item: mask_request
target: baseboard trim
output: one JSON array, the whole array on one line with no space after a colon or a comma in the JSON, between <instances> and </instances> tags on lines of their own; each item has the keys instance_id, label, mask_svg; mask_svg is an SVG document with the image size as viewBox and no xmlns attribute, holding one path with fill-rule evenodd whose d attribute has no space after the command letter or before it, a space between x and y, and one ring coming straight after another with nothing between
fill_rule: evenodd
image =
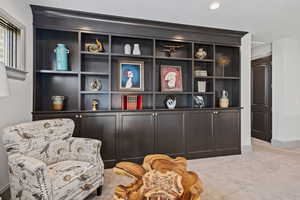
<instances>
[{"instance_id":1,"label":"baseboard trim","mask_svg":"<svg viewBox=\"0 0 300 200\"><path fill-rule=\"evenodd\" d=\"M242 154L253 152L252 145L243 145L241 148Z\"/></svg>"},{"instance_id":2,"label":"baseboard trim","mask_svg":"<svg viewBox=\"0 0 300 200\"><path fill-rule=\"evenodd\" d=\"M280 148L300 148L300 140L288 141L283 141L272 139L271 143L273 147Z\"/></svg>"}]
</instances>

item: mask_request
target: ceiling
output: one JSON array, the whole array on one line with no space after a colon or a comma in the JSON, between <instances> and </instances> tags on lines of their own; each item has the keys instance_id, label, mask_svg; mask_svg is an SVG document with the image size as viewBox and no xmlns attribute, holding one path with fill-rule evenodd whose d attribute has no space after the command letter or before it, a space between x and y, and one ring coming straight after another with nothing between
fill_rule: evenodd
<instances>
[{"instance_id":1,"label":"ceiling","mask_svg":"<svg viewBox=\"0 0 300 200\"><path fill-rule=\"evenodd\" d=\"M253 40L263 42L270 42L285 37L296 37L300 38L300 0L216 0L222 4L218 10L210 10L209 6L214 0L123 0L26 0L33 4L55 7L106 14L153 20L186 24L221 28L238 30L251 32L253 35Z\"/></svg>"}]
</instances>

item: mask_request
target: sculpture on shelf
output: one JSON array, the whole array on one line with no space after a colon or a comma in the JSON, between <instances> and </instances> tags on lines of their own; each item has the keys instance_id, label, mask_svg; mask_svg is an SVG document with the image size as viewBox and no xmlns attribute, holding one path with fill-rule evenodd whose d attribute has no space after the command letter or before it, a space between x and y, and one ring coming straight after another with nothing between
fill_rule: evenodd
<instances>
[{"instance_id":1,"label":"sculpture on shelf","mask_svg":"<svg viewBox=\"0 0 300 200\"><path fill-rule=\"evenodd\" d=\"M204 108L205 106L204 98L201 96L196 96L192 97L194 98L194 103L195 101L194 106L196 108Z\"/></svg>"},{"instance_id":2,"label":"sculpture on shelf","mask_svg":"<svg viewBox=\"0 0 300 200\"><path fill-rule=\"evenodd\" d=\"M85 44L86 51L93 53L105 52L103 51L105 51L104 46L97 38L95 42L96 43L89 43Z\"/></svg>"},{"instance_id":3,"label":"sculpture on shelf","mask_svg":"<svg viewBox=\"0 0 300 200\"><path fill-rule=\"evenodd\" d=\"M176 96L168 96L165 101L165 104L168 109L175 109L176 105Z\"/></svg>"},{"instance_id":4,"label":"sculpture on shelf","mask_svg":"<svg viewBox=\"0 0 300 200\"><path fill-rule=\"evenodd\" d=\"M131 53L131 45L129 44L125 44L124 47L124 54L126 55L130 55Z\"/></svg>"},{"instance_id":5,"label":"sculpture on shelf","mask_svg":"<svg viewBox=\"0 0 300 200\"><path fill-rule=\"evenodd\" d=\"M134 46L133 51L133 55L141 55L140 45L137 43L135 43Z\"/></svg>"},{"instance_id":6,"label":"sculpture on shelf","mask_svg":"<svg viewBox=\"0 0 300 200\"><path fill-rule=\"evenodd\" d=\"M71 52L66 48L65 44L57 44L57 46L54 51L56 56L56 70L61 71L67 71L68 69L68 54Z\"/></svg>"},{"instance_id":7,"label":"sculpture on shelf","mask_svg":"<svg viewBox=\"0 0 300 200\"><path fill-rule=\"evenodd\" d=\"M92 102L92 111L97 111L98 110L98 106L99 102L97 99L93 99Z\"/></svg>"},{"instance_id":8,"label":"sculpture on shelf","mask_svg":"<svg viewBox=\"0 0 300 200\"><path fill-rule=\"evenodd\" d=\"M187 163L186 159L182 157L178 157L174 159L166 155L157 154L155 155L150 155L146 156L142 166L129 162L120 162L113 168L113 172L118 175L126 176L134 179L134 182L126 186L120 185L115 188L114 199L117 200L155 200L159 199L164 200L201 200L200 195L203 191L203 186L202 182L196 173L187 170Z\"/></svg>"},{"instance_id":9,"label":"sculpture on shelf","mask_svg":"<svg viewBox=\"0 0 300 200\"><path fill-rule=\"evenodd\" d=\"M229 103L228 92L225 90L222 91L222 96L219 100L219 106L222 108L228 108L229 107Z\"/></svg>"},{"instance_id":10,"label":"sculpture on shelf","mask_svg":"<svg viewBox=\"0 0 300 200\"><path fill-rule=\"evenodd\" d=\"M229 64L230 64L231 61L229 57L227 56L221 56L217 59L217 63L220 67L221 66L222 71L221 74L223 76L225 76L225 66Z\"/></svg>"},{"instance_id":11,"label":"sculpture on shelf","mask_svg":"<svg viewBox=\"0 0 300 200\"><path fill-rule=\"evenodd\" d=\"M102 86L101 81L97 79L95 79L91 81L90 86L90 90L93 91L97 91L101 90Z\"/></svg>"},{"instance_id":12,"label":"sculpture on shelf","mask_svg":"<svg viewBox=\"0 0 300 200\"><path fill-rule=\"evenodd\" d=\"M61 111L63 110L65 97L63 96L52 96L51 101L52 99L52 109L55 111Z\"/></svg>"},{"instance_id":13,"label":"sculpture on shelf","mask_svg":"<svg viewBox=\"0 0 300 200\"><path fill-rule=\"evenodd\" d=\"M183 45L163 45L161 46L165 49L161 50L162 52L166 52L167 56L170 57L174 55L172 54L175 54L177 49L183 48L185 46Z\"/></svg>"},{"instance_id":14,"label":"sculpture on shelf","mask_svg":"<svg viewBox=\"0 0 300 200\"><path fill-rule=\"evenodd\" d=\"M195 57L202 60L203 59L207 56L207 52L202 49L204 48L199 48L195 55Z\"/></svg>"}]
</instances>

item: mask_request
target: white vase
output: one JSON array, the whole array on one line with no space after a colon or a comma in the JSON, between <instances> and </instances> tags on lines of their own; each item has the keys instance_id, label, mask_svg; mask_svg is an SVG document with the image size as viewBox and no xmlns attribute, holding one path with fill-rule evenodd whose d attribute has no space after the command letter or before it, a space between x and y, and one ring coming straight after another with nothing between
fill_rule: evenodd
<instances>
[{"instance_id":1,"label":"white vase","mask_svg":"<svg viewBox=\"0 0 300 200\"><path fill-rule=\"evenodd\" d=\"M129 44L125 44L124 47L124 54L129 55L131 54L131 45Z\"/></svg>"},{"instance_id":2,"label":"white vase","mask_svg":"<svg viewBox=\"0 0 300 200\"><path fill-rule=\"evenodd\" d=\"M133 53L133 55L141 55L141 52L139 44L135 43L137 44L134 44Z\"/></svg>"}]
</instances>

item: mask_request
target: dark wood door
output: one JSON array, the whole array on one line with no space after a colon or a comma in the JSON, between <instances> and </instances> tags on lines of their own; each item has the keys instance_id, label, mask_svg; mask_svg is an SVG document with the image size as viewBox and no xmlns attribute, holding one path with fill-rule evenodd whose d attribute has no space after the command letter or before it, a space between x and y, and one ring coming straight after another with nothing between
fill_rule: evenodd
<instances>
[{"instance_id":1,"label":"dark wood door","mask_svg":"<svg viewBox=\"0 0 300 200\"><path fill-rule=\"evenodd\" d=\"M42 120L50 119L63 118L72 119L74 121L75 125L75 126L73 134L74 137L78 137L80 134L80 114L74 113L69 113L67 114L34 114L33 117L33 121Z\"/></svg>"},{"instance_id":2,"label":"dark wood door","mask_svg":"<svg viewBox=\"0 0 300 200\"><path fill-rule=\"evenodd\" d=\"M185 151L185 147L184 126L184 112L160 112L155 114L156 116L156 120L157 130L156 128L157 144L156 149L157 153L168 154L168 155L179 156L184 155Z\"/></svg>"},{"instance_id":3,"label":"dark wood door","mask_svg":"<svg viewBox=\"0 0 300 200\"><path fill-rule=\"evenodd\" d=\"M271 67L271 57L267 57L269 58L264 58L252 61L252 107L251 105L252 111L252 137L264 140L270 142L272 138L272 98L271 79L272 81L271 74L272 74Z\"/></svg>"},{"instance_id":4,"label":"dark wood door","mask_svg":"<svg viewBox=\"0 0 300 200\"><path fill-rule=\"evenodd\" d=\"M116 145L117 123L117 115L115 114L103 114L91 115L85 114L87 115L82 115L81 122L81 126L80 137L89 138L91 138L101 140L102 144L101 151L101 155L104 162L106 168L111 167L113 167L116 161Z\"/></svg>"},{"instance_id":5,"label":"dark wood door","mask_svg":"<svg viewBox=\"0 0 300 200\"><path fill-rule=\"evenodd\" d=\"M240 123L239 125L240 118L240 114L239 112L231 111L214 111L213 118L213 131L215 143L215 147L217 152L220 151L231 153L236 151L240 151Z\"/></svg>"},{"instance_id":6,"label":"dark wood door","mask_svg":"<svg viewBox=\"0 0 300 200\"><path fill-rule=\"evenodd\" d=\"M120 160L126 160L140 162L146 155L154 153L155 142L154 137L155 130L154 121L154 113L121 113L120 116L120 128L118 140L118 152Z\"/></svg>"},{"instance_id":7,"label":"dark wood door","mask_svg":"<svg viewBox=\"0 0 300 200\"><path fill-rule=\"evenodd\" d=\"M190 112L188 117L187 124L188 124L187 128L186 137L187 143L186 148L187 156L191 158L195 158L205 156L207 156L209 153L214 151L213 125L213 116L212 112L206 112L199 111L195 112Z\"/></svg>"}]
</instances>

